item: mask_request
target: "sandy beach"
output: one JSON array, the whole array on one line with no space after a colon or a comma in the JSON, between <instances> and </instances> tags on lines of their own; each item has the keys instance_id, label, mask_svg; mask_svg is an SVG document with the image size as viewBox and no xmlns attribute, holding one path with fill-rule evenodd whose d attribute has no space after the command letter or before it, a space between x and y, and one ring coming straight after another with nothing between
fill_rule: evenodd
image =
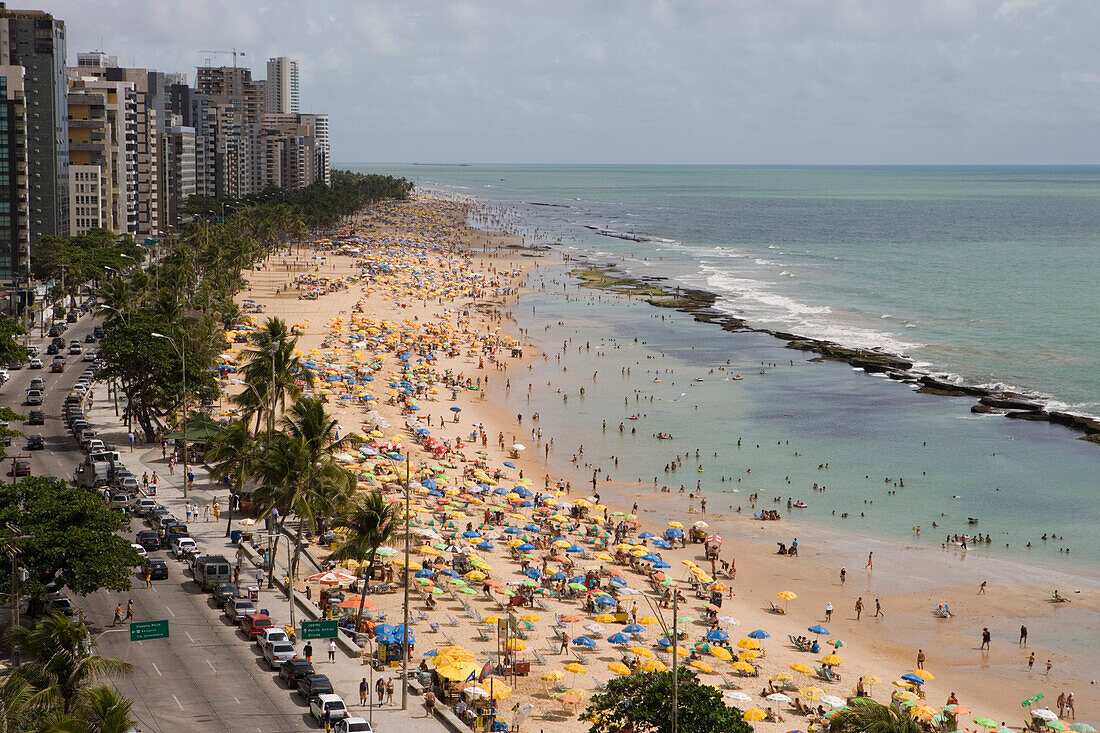
<instances>
[{"instance_id":1,"label":"sandy beach","mask_svg":"<svg viewBox=\"0 0 1100 733\"><path fill-rule=\"evenodd\" d=\"M240 295L261 310L255 321L274 315L297 327L301 355L335 368L368 367L375 379L365 390L321 381L312 392L325 395L344 432L372 433L379 451L407 453L413 470L447 461L456 468L431 473L445 500L460 502L445 515L426 511L438 508L427 488L417 490L418 521L450 519L460 536L468 523L495 547L477 552L492 569L488 575L506 585L526 579L506 544L510 537L536 538L533 533L505 535L505 523L483 528L481 485L528 488L559 508L583 500L588 516L623 525L635 542L644 531L661 537L674 521L686 528L705 521L705 534L721 535L719 561L732 562L737 571L716 578L730 587L717 614L738 621L719 623L734 647L751 631L764 630L763 654L752 660L760 676L739 676L729 662L704 652L700 681L752 697L738 708L769 707L784 720L755 723L758 730L780 733L808 725L786 702L763 699L770 677L789 675L788 697L802 697L798 688L813 684L842 699L851 695L860 676L876 675L873 698L887 702L900 677L916 669L918 649L925 654L924 668L934 676L920 690L929 705L939 710L952 693L973 713L958 724L975 730L972 717L985 716L1019 729L1028 715L1019 702L1040 693L1052 708L1060 692L1075 692L1076 720L1095 723L1100 716L1095 660L1087 654L1100 623L1100 602L1095 581L954 551L833 533L789 519L765 522L752 519L747 500L742 513L722 512L721 499L712 496L705 515L699 498L632 481L592 481L592 471L571 461L571 436L555 434L553 414L531 416L522 406L523 376L534 360L558 356L536 351L529 336L515 328L512 310L523 305L523 283L536 269L561 267L554 255L523 249L520 239L466 228L467 202L421 196L407 202L382 205L356 222L359 254L342 255L327 249L273 256L249 276L250 286ZM601 632L588 629L597 613L581 610L581 600L540 594L547 609L519 609L539 616L518 659L534 661L536 651L547 663L535 663L500 710L531 703L533 723L568 732L588 729L575 715L585 705L559 703L542 675L577 660L559 653L552 632L557 615L581 617L560 627L572 638L588 633L598 649L580 652L587 670L563 680L588 695L614 674L607 665L622 660L622 650L607 640L620 626L604 621ZM491 641L480 641L462 598L483 617L504 613L493 595L448 593L429 611L418 592L415 607L441 626L436 634L425 621L416 624L416 656L447 643L445 635L477 654L479 667L496 647L493 627L482 625ZM705 596L698 599L688 583L713 572L702 543L657 550L650 541L644 549L658 553L685 596L677 612L697 619L682 624L689 649L707 634ZM671 620L671 612L648 601L648 579L623 564L595 558L603 543L575 540L582 548L569 576L595 570L605 590L614 569L638 595L620 595L623 608ZM380 488L396 500L401 492L382 461L356 461L363 489ZM410 400L388 387L410 373L398 353L408 348L420 382L435 384ZM820 667L818 660L834 650L844 661L835 667L841 681L829 682L791 670L792 663ZM505 521L522 529L541 509L508 497ZM374 609L400 619L401 594L371 596ZM787 635L821 637L819 654L797 651ZM433 453L409 426L414 419L449 451ZM532 565L554 573L563 563L542 558L558 552L539 546ZM660 624L647 625L635 644L655 650ZM416 365L416 354L429 343L438 344L436 360ZM354 349L355 334L377 336L373 350ZM777 543L789 544L798 538L798 556L776 555ZM983 627L992 630L990 650L979 649ZM616 297L603 293L572 291L568 297ZM1050 600L1054 587L1071 598L1068 604ZM952 617L936 616L937 604L948 603ZM1018 642L1020 626L1028 626L1028 647ZM781 509L767 497L755 509ZM623 519L638 504L636 524ZM570 483L569 493L555 491L560 481ZM807 631L821 623L828 636ZM862 616L856 620L856 599L862 599ZM618 477L630 472L601 466ZM500 470L500 481L481 481ZM827 603L835 609L826 622Z\"/></svg>"}]
</instances>

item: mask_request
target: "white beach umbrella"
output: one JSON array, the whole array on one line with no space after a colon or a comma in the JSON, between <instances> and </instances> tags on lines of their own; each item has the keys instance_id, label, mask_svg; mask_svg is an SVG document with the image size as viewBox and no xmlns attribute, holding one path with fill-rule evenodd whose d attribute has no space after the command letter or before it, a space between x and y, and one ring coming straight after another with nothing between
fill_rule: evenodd
<instances>
[{"instance_id":1,"label":"white beach umbrella","mask_svg":"<svg viewBox=\"0 0 1100 733\"><path fill-rule=\"evenodd\" d=\"M791 702L791 698L786 695L782 693L774 693L767 696L766 699L777 702Z\"/></svg>"},{"instance_id":2,"label":"white beach umbrella","mask_svg":"<svg viewBox=\"0 0 1100 733\"><path fill-rule=\"evenodd\" d=\"M1052 721L1058 719L1058 715L1049 709L1043 708L1041 709L1031 710L1031 715L1048 721Z\"/></svg>"},{"instance_id":3,"label":"white beach umbrella","mask_svg":"<svg viewBox=\"0 0 1100 733\"><path fill-rule=\"evenodd\" d=\"M734 702L748 703L752 700L751 696L742 692L735 691L724 692L723 697Z\"/></svg>"},{"instance_id":4,"label":"white beach umbrella","mask_svg":"<svg viewBox=\"0 0 1100 733\"><path fill-rule=\"evenodd\" d=\"M718 620L721 624L729 626L740 626L741 624L739 620L734 617L730 616L719 616Z\"/></svg>"},{"instance_id":5,"label":"white beach umbrella","mask_svg":"<svg viewBox=\"0 0 1100 733\"><path fill-rule=\"evenodd\" d=\"M830 695L823 695L820 699L820 701L832 707L839 707L846 704L845 700L836 696Z\"/></svg>"}]
</instances>

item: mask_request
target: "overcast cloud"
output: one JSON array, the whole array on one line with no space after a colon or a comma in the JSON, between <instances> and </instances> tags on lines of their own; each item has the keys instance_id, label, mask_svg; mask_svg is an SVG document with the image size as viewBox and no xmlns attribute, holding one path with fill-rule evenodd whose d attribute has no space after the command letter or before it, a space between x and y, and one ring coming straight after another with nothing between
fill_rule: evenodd
<instances>
[{"instance_id":1,"label":"overcast cloud","mask_svg":"<svg viewBox=\"0 0 1100 733\"><path fill-rule=\"evenodd\" d=\"M70 62L79 51L96 49L119 55L124 64L187 73L190 82L206 58L231 66L232 56L200 52L240 48L257 78L265 77L267 57L288 54L301 62L302 112L329 112L334 162L760 163L1100 163L1100 4L1093 0L734 0L708 2L644 0L459 2L365 1L66 0L35 5L9 0L9 7L40 7L67 21Z\"/></svg>"}]
</instances>

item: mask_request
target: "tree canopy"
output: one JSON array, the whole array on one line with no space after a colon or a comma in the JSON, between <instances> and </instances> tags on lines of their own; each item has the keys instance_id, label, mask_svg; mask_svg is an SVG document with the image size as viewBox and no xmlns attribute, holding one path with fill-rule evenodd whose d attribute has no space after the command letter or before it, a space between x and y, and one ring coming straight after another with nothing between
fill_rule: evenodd
<instances>
[{"instance_id":1,"label":"tree canopy","mask_svg":"<svg viewBox=\"0 0 1100 733\"><path fill-rule=\"evenodd\" d=\"M127 520L92 493L60 482L53 482L41 477L28 477L15 483L0 485L0 526L12 525L27 538L19 541L19 560L29 577L20 583L20 592L31 599L32 614L49 590L69 589L82 595L104 588L121 591L131 588L132 567L141 562L128 541L115 533L127 527ZM10 592L11 574L0 573L0 590Z\"/></svg>"},{"instance_id":2,"label":"tree canopy","mask_svg":"<svg viewBox=\"0 0 1100 733\"><path fill-rule=\"evenodd\" d=\"M672 733L672 672L639 673L617 677L609 681L605 692L594 695L581 718L590 723L589 733L621 733L628 730L638 733ZM752 726L742 720L741 711L725 705L719 691L712 686L698 684L694 671L680 667L678 671L678 703L677 708L678 730L682 733L752 733Z\"/></svg>"}]
</instances>

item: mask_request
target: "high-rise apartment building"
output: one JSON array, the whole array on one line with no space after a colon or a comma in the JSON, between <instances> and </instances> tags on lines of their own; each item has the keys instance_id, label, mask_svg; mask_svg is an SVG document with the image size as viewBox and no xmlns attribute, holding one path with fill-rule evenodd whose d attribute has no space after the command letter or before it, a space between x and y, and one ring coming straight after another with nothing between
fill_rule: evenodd
<instances>
[{"instance_id":1,"label":"high-rise apartment building","mask_svg":"<svg viewBox=\"0 0 1100 733\"><path fill-rule=\"evenodd\" d=\"M32 248L39 238L46 235L68 235L69 207L66 59L66 38L64 22L43 11L7 9L6 3L0 2L0 66L20 66L24 68L23 91L26 104L26 136L29 189L29 232Z\"/></svg>"},{"instance_id":2,"label":"high-rise apartment building","mask_svg":"<svg viewBox=\"0 0 1100 733\"><path fill-rule=\"evenodd\" d=\"M267 60L267 77L265 85L265 103L264 110L266 114L298 113L300 109L299 84L299 69L297 60L286 57L278 57Z\"/></svg>"},{"instance_id":3,"label":"high-rise apartment building","mask_svg":"<svg viewBox=\"0 0 1100 733\"><path fill-rule=\"evenodd\" d=\"M184 215L182 209L188 198L198 193L196 158L196 128L180 124L182 118L178 115L173 117L173 123L166 134L166 156L170 173L167 177L168 205L166 222L168 226L177 227L191 218Z\"/></svg>"},{"instance_id":4,"label":"high-rise apartment building","mask_svg":"<svg viewBox=\"0 0 1100 733\"><path fill-rule=\"evenodd\" d=\"M30 242L30 195L26 127L27 119L24 80L25 69L21 66L0 66L0 279L10 280L19 274L25 274L29 268Z\"/></svg>"}]
</instances>

